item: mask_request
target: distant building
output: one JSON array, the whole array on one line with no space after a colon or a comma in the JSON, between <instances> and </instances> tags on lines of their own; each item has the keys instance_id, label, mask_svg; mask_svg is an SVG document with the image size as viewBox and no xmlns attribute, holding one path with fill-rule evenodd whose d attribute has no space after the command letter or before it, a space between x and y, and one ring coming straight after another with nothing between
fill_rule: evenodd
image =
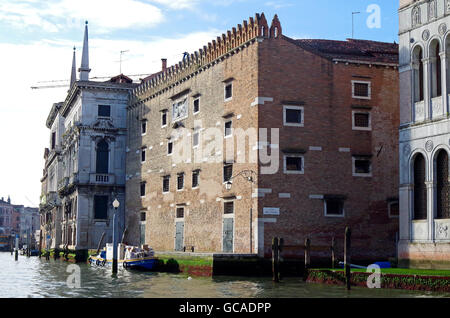
<instances>
[{"instance_id":1,"label":"distant building","mask_svg":"<svg viewBox=\"0 0 450 318\"><path fill-rule=\"evenodd\" d=\"M399 12L400 60L400 197L400 239L398 247L400 263L407 266L434 268L450 268L450 190L449 167L450 141L450 58L449 54L450 42L450 0L415 1L411 0L401 0Z\"/></svg>"},{"instance_id":2,"label":"distant building","mask_svg":"<svg viewBox=\"0 0 450 318\"><path fill-rule=\"evenodd\" d=\"M119 209L119 233L124 230L125 184L126 110L130 90L135 87L131 79L123 75L117 76L106 82L95 82L89 80L88 28L86 24L79 81L76 79L75 50L72 67L71 87L64 102L54 104L48 117L46 124L50 131L50 147L45 150L45 162L44 175L42 179L42 192L40 209L43 246L53 248L77 250L96 248L103 233L105 233L104 243L112 241L112 224L113 210L112 203L116 197L122 203Z\"/></svg>"},{"instance_id":3,"label":"distant building","mask_svg":"<svg viewBox=\"0 0 450 318\"><path fill-rule=\"evenodd\" d=\"M14 205L14 207L19 214L19 219L18 226L19 230L18 233L20 238L18 243L21 245L31 243L33 247L34 245L39 242L35 240L35 234L40 228L40 220L39 209L37 208L26 207L22 205ZM31 241L28 239L31 238Z\"/></svg>"},{"instance_id":4,"label":"distant building","mask_svg":"<svg viewBox=\"0 0 450 318\"><path fill-rule=\"evenodd\" d=\"M3 196L0 200L0 235L14 235L19 233L19 229L20 217L19 213L11 203L11 199L9 197L5 201Z\"/></svg>"},{"instance_id":5,"label":"distant building","mask_svg":"<svg viewBox=\"0 0 450 318\"><path fill-rule=\"evenodd\" d=\"M269 27L264 14L258 14L177 63L144 80L133 92L128 109L128 137L126 197L128 240L136 244L148 244L158 251L178 251L270 255L272 238L276 236L284 238L285 244L298 249L286 249L284 256L303 256L301 248L308 236L316 246L329 246L333 236L342 247L345 226L352 227L352 258L369 260L395 257L398 226L398 44L358 40L337 41L325 40L297 40L285 36L276 15Z\"/></svg>"}]
</instances>

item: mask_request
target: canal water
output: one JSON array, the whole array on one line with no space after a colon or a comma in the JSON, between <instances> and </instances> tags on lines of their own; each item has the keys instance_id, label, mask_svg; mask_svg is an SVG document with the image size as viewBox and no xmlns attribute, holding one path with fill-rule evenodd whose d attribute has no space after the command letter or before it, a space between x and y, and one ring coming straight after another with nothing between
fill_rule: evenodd
<instances>
[{"instance_id":1,"label":"canal water","mask_svg":"<svg viewBox=\"0 0 450 318\"><path fill-rule=\"evenodd\" d=\"M318 284L308 284L297 278L287 278L278 284L274 284L270 277L260 278L227 277L209 278L190 278L183 274L173 274L127 271L120 269L117 277L112 277L109 268L93 267L87 264L77 264L79 268L80 287L73 286L75 281L69 278L77 273L78 268L68 263L58 260L51 260L47 261L43 258L20 256L17 262L10 253L0 252L0 298L49 297L105 297L109 298L118 297L134 298L138 297L159 298L249 298L336 297L367 297L371 298L386 297L392 298L403 297L450 297L450 294L444 294L414 291L356 288L348 292L343 287Z\"/></svg>"}]
</instances>

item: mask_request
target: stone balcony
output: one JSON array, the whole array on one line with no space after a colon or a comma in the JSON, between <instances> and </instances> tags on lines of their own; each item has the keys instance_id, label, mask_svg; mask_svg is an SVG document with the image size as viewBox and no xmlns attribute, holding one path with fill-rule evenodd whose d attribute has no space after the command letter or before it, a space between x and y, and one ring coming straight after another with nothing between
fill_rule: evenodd
<instances>
[{"instance_id":1,"label":"stone balcony","mask_svg":"<svg viewBox=\"0 0 450 318\"><path fill-rule=\"evenodd\" d=\"M91 173L90 176L90 184L103 185L111 185L115 184L115 175L113 174L103 174Z\"/></svg>"}]
</instances>

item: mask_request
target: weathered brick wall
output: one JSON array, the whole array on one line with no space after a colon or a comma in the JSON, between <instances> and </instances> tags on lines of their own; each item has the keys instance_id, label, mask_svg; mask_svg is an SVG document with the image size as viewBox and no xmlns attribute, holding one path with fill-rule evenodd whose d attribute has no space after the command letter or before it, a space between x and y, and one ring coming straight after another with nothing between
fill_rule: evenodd
<instances>
[{"instance_id":1,"label":"weathered brick wall","mask_svg":"<svg viewBox=\"0 0 450 318\"><path fill-rule=\"evenodd\" d=\"M306 237L310 237L314 245L329 245L333 236L342 241L345 225L353 228L353 246L357 247L355 253L361 257L386 257L395 255L395 234L398 230L398 219L389 218L387 198L397 197L398 177L398 128L399 124L398 95L398 70L391 68L348 64L336 64L305 51L286 41L279 39L269 39L260 44L259 96L273 97L273 102L259 106L259 127L280 127L280 171L274 175L261 175L259 187L273 190L259 200L259 217L263 218L263 207L280 207L280 216L276 217L276 223L265 223L264 229L265 253L269 255L272 236L284 237L286 245L303 245ZM283 174L283 152L287 148L304 149L305 173L298 175ZM310 199L309 195L318 195L335 194L346 195L344 218L324 217L324 201L320 199ZM283 104L287 101L295 101L304 107L304 127L283 127ZM371 107L372 131L352 131L352 105L365 105ZM372 164L373 176L369 178L352 177L352 154L372 154ZM353 99L351 80L370 80L372 84L372 98L368 101ZM290 199L279 198L279 193L290 193ZM311 147L322 147L321 151L310 151ZM340 152L338 148L349 148L351 152Z\"/></svg>"}]
</instances>

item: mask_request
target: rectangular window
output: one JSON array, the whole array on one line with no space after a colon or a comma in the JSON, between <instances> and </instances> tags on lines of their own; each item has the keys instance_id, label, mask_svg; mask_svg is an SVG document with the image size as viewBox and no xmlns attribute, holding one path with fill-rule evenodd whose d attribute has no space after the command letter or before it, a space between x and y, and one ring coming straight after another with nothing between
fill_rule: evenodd
<instances>
[{"instance_id":1,"label":"rectangular window","mask_svg":"<svg viewBox=\"0 0 450 318\"><path fill-rule=\"evenodd\" d=\"M184 218L184 207L177 207L176 210L176 218Z\"/></svg>"},{"instance_id":2,"label":"rectangular window","mask_svg":"<svg viewBox=\"0 0 450 318\"><path fill-rule=\"evenodd\" d=\"M303 127L304 125L304 120L303 116L304 108L300 106L283 106L283 112L284 126L292 126Z\"/></svg>"},{"instance_id":3,"label":"rectangular window","mask_svg":"<svg viewBox=\"0 0 450 318\"><path fill-rule=\"evenodd\" d=\"M173 122L184 119L188 116L188 100L186 96L185 98L173 103L172 106L172 120Z\"/></svg>"},{"instance_id":4,"label":"rectangular window","mask_svg":"<svg viewBox=\"0 0 450 318\"><path fill-rule=\"evenodd\" d=\"M371 161L370 157L354 156L352 157L353 165L353 176L357 176L368 177L372 176Z\"/></svg>"},{"instance_id":5,"label":"rectangular window","mask_svg":"<svg viewBox=\"0 0 450 318\"><path fill-rule=\"evenodd\" d=\"M52 132L51 141L51 149L54 150L56 145L56 132Z\"/></svg>"},{"instance_id":6,"label":"rectangular window","mask_svg":"<svg viewBox=\"0 0 450 318\"><path fill-rule=\"evenodd\" d=\"M146 149L144 148L142 149L141 150L141 161L142 163L146 161Z\"/></svg>"},{"instance_id":7,"label":"rectangular window","mask_svg":"<svg viewBox=\"0 0 450 318\"><path fill-rule=\"evenodd\" d=\"M161 127L163 127L167 126L167 112L165 111L166 112L162 112L161 117Z\"/></svg>"},{"instance_id":8,"label":"rectangular window","mask_svg":"<svg viewBox=\"0 0 450 318\"><path fill-rule=\"evenodd\" d=\"M170 176L164 176L163 179L163 193L168 193L170 189Z\"/></svg>"},{"instance_id":9,"label":"rectangular window","mask_svg":"<svg viewBox=\"0 0 450 318\"><path fill-rule=\"evenodd\" d=\"M234 212L234 202L232 201L228 201L230 202L224 202L224 214L233 214Z\"/></svg>"},{"instance_id":10,"label":"rectangular window","mask_svg":"<svg viewBox=\"0 0 450 318\"><path fill-rule=\"evenodd\" d=\"M94 219L101 220L106 220L108 217L108 196L101 196L95 195L94 198Z\"/></svg>"},{"instance_id":11,"label":"rectangular window","mask_svg":"<svg viewBox=\"0 0 450 318\"><path fill-rule=\"evenodd\" d=\"M224 182L227 182L231 180L233 171L233 165L231 164L226 164L228 165L224 165L223 172L223 178Z\"/></svg>"},{"instance_id":12,"label":"rectangular window","mask_svg":"<svg viewBox=\"0 0 450 318\"><path fill-rule=\"evenodd\" d=\"M370 82L358 81L352 81L352 97L358 99L370 99L371 97L371 84Z\"/></svg>"},{"instance_id":13,"label":"rectangular window","mask_svg":"<svg viewBox=\"0 0 450 318\"><path fill-rule=\"evenodd\" d=\"M198 98L194 100L193 105L193 113L195 114L199 112L200 110L200 99Z\"/></svg>"},{"instance_id":14,"label":"rectangular window","mask_svg":"<svg viewBox=\"0 0 450 318\"><path fill-rule=\"evenodd\" d=\"M225 137L228 137L232 135L232 121L227 121L226 123L225 121L224 128L224 133Z\"/></svg>"},{"instance_id":15,"label":"rectangular window","mask_svg":"<svg viewBox=\"0 0 450 318\"><path fill-rule=\"evenodd\" d=\"M109 118L110 118L110 114L111 110L110 105L98 105L98 117Z\"/></svg>"},{"instance_id":16,"label":"rectangular window","mask_svg":"<svg viewBox=\"0 0 450 318\"><path fill-rule=\"evenodd\" d=\"M339 199L327 199L324 201L325 215L326 216L344 216L344 201Z\"/></svg>"},{"instance_id":17,"label":"rectangular window","mask_svg":"<svg viewBox=\"0 0 450 318\"><path fill-rule=\"evenodd\" d=\"M304 159L303 155L289 154L291 155L284 155L284 173L289 174L303 174L304 172Z\"/></svg>"},{"instance_id":18,"label":"rectangular window","mask_svg":"<svg viewBox=\"0 0 450 318\"><path fill-rule=\"evenodd\" d=\"M140 215L140 220L141 222L145 222L146 220L146 212L141 212Z\"/></svg>"},{"instance_id":19,"label":"rectangular window","mask_svg":"<svg viewBox=\"0 0 450 318\"><path fill-rule=\"evenodd\" d=\"M201 173L197 170L198 171L193 171L192 176L192 188L197 188L199 185L199 173Z\"/></svg>"},{"instance_id":20,"label":"rectangular window","mask_svg":"<svg viewBox=\"0 0 450 318\"><path fill-rule=\"evenodd\" d=\"M144 197L146 193L146 182L142 182L140 185L140 193L141 197Z\"/></svg>"},{"instance_id":21,"label":"rectangular window","mask_svg":"<svg viewBox=\"0 0 450 318\"><path fill-rule=\"evenodd\" d=\"M390 218L398 218L399 216L399 203L398 201L388 202L388 214Z\"/></svg>"},{"instance_id":22,"label":"rectangular window","mask_svg":"<svg viewBox=\"0 0 450 318\"><path fill-rule=\"evenodd\" d=\"M167 153L168 155L172 155L173 151L173 142L168 142Z\"/></svg>"},{"instance_id":23,"label":"rectangular window","mask_svg":"<svg viewBox=\"0 0 450 318\"><path fill-rule=\"evenodd\" d=\"M233 95L233 87L232 83L229 83L225 85L225 101L231 100Z\"/></svg>"},{"instance_id":24,"label":"rectangular window","mask_svg":"<svg viewBox=\"0 0 450 318\"><path fill-rule=\"evenodd\" d=\"M177 176L177 190L182 190L184 187L184 173L179 173Z\"/></svg>"},{"instance_id":25,"label":"rectangular window","mask_svg":"<svg viewBox=\"0 0 450 318\"><path fill-rule=\"evenodd\" d=\"M146 134L147 128L147 122L145 119L143 122L142 120L141 127L141 134L144 135Z\"/></svg>"},{"instance_id":26,"label":"rectangular window","mask_svg":"<svg viewBox=\"0 0 450 318\"><path fill-rule=\"evenodd\" d=\"M352 129L355 130L371 130L371 117L369 112L352 111L352 116L353 114L352 122L353 126Z\"/></svg>"}]
</instances>

